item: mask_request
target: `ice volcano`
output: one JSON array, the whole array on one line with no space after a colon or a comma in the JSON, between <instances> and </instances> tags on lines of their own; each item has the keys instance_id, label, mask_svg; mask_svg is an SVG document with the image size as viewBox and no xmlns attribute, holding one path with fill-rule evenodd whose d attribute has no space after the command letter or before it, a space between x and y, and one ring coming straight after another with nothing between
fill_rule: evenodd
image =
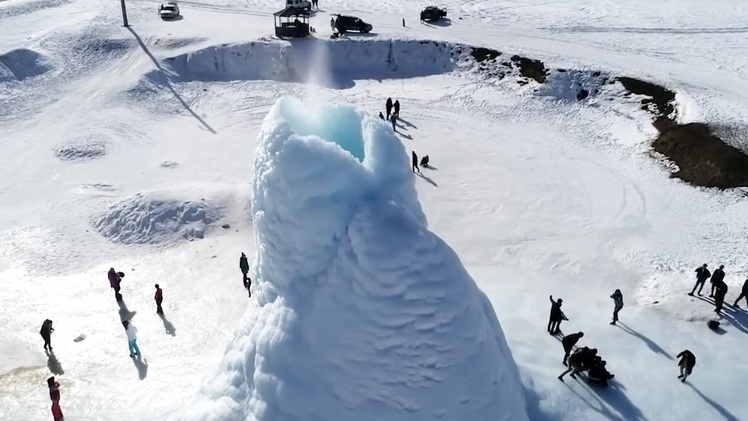
<instances>
[{"instance_id":1,"label":"ice volcano","mask_svg":"<svg viewBox=\"0 0 748 421\"><path fill-rule=\"evenodd\" d=\"M307 104L293 97L284 97L276 103L265 120L258 139L252 209L257 249L255 258L253 295L261 306L249 311L238 334L229 346L218 374L202 389L206 397L191 411L190 418L217 420L319 421L418 420L522 421L528 419L519 374L492 306L467 273L455 252L429 229L417 198L407 153L386 123L350 105Z\"/></svg>"}]
</instances>

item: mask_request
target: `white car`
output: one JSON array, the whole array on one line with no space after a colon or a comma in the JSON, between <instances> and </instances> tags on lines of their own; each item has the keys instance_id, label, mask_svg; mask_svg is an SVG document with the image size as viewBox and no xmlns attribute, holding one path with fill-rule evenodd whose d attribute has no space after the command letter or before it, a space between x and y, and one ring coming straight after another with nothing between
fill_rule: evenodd
<instances>
[{"instance_id":1,"label":"white car","mask_svg":"<svg viewBox=\"0 0 748 421\"><path fill-rule=\"evenodd\" d=\"M169 1L159 6L159 16L163 19L174 19L181 15L180 14L179 8L176 1Z\"/></svg>"}]
</instances>

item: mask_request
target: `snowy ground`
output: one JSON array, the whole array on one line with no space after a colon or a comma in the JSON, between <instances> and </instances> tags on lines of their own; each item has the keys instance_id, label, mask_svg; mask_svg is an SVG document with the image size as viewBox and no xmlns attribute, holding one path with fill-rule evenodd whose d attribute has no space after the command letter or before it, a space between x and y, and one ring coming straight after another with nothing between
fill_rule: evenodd
<instances>
[{"instance_id":1,"label":"snowy ground","mask_svg":"<svg viewBox=\"0 0 748 421\"><path fill-rule=\"evenodd\" d=\"M745 279L748 206L741 194L693 188L669 177L666 168L647 154L647 139L655 133L634 101L617 98L612 91L580 103L565 100L563 85L539 95L509 79L499 84L465 72L445 72L442 63L401 50L408 78L379 79L377 67L389 39L423 38L483 46L543 59L548 66L598 70L647 78L679 92L681 118L743 128L748 107L746 62L748 6L707 1L633 2L519 1L446 3L452 21L444 26L418 24L416 11L426 3L378 2L375 11L351 1L324 3L312 22L323 40L329 33L329 12L355 13L374 25L375 35L358 37L370 50L337 50L333 66L352 65L348 76L312 85L280 82L270 65L276 54L247 44L272 34L270 13L280 8L276 1L182 2L184 20L163 23L155 16L156 2L128 2L131 30L119 27L120 11L109 4L90 0L59 1L11 0L0 3L0 362L0 419L49 419L45 377L61 368L62 406L68 420L165 419L189 400L217 367L234 332L254 315L257 304L245 298L236 264L240 252L254 254L250 212L252 165L260 123L278 97L288 94L355 103L377 113L388 95L404 104L399 135L406 148L430 155L433 168L414 181L431 229L455 249L468 271L490 298L520 370L532 420L748 420L748 403L743 399L748 312L727 308L722 336L708 330L704 322L713 315L709 303L687 296L697 264L726 265L730 304ZM616 387L601 392L575 381L560 382L562 346L545 332L549 295L564 298L565 332L585 331L585 345L597 347L616 377ZM111 297L105 274L110 265L124 271L125 303L135 316L147 367L129 360L118 307ZM686 386L677 381L674 356L687 347L697 355L697 367ZM43 354L38 329L45 317L55 320L55 361ZM615 288L624 293L623 327L608 326ZM164 287L166 321L156 316L152 298L154 282ZM204 50L190 64L183 54Z\"/></svg>"}]
</instances>

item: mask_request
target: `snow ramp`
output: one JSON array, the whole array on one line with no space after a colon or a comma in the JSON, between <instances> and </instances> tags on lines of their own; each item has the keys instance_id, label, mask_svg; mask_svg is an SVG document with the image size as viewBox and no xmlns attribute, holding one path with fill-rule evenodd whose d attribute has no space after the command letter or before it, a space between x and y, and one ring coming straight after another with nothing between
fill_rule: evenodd
<instances>
[{"instance_id":1,"label":"snow ramp","mask_svg":"<svg viewBox=\"0 0 748 421\"><path fill-rule=\"evenodd\" d=\"M519 421L528 420L518 371L492 306L463 267L456 253L427 227L427 222L418 200L408 154L387 123L352 106L326 103L306 103L294 97L283 97L272 107L261 128L255 160L252 210L257 248L253 270L253 299L260 303L244 317L241 327L227 349L218 373L203 387L203 395L182 419L219 420L325 421L338 420L424 420Z\"/></svg>"}]
</instances>

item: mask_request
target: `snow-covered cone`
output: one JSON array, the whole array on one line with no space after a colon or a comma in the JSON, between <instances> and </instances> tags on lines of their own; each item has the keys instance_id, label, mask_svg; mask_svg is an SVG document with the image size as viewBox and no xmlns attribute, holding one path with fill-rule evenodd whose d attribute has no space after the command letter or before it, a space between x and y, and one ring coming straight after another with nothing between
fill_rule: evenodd
<instances>
[{"instance_id":1,"label":"snow-covered cone","mask_svg":"<svg viewBox=\"0 0 748 421\"><path fill-rule=\"evenodd\" d=\"M253 295L261 304L229 346L218 375L208 383L192 418L216 420L318 421L419 420L521 421L528 420L518 371L490 303L465 270L453 250L429 230L416 195L408 154L386 123L350 105L308 104L287 96L276 103L265 120L259 137L255 168L253 215L257 249Z\"/></svg>"}]
</instances>

